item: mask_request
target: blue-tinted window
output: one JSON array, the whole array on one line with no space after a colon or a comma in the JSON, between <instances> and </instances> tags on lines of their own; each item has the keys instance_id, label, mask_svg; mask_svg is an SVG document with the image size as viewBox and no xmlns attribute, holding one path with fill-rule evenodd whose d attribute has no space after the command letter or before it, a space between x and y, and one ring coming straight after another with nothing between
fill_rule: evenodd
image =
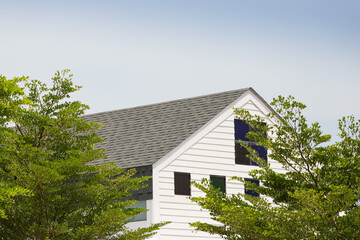
<instances>
[{"instance_id":1,"label":"blue-tinted window","mask_svg":"<svg viewBox=\"0 0 360 240\"><path fill-rule=\"evenodd\" d=\"M257 166L259 165L248 157L249 153L249 152L236 141L240 140L249 143L251 148L255 150L259 155L259 157L264 158L262 159L267 160L267 150L262 146L256 145L256 143L252 142L247 138L245 137L247 133L251 130L250 126L244 121L239 119L234 119L235 137L235 162L236 164L247 165L252 165Z\"/></svg>"},{"instance_id":2,"label":"blue-tinted window","mask_svg":"<svg viewBox=\"0 0 360 240\"><path fill-rule=\"evenodd\" d=\"M249 141L250 140L245 137L248 132L249 132L250 128L248 124L244 121L239 119L234 119L235 131L235 140Z\"/></svg>"},{"instance_id":3,"label":"blue-tinted window","mask_svg":"<svg viewBox=\"0 0 360 240\"><path fill-rule=\"evenodd\" d=\"M257 145L252 145L251 148L255 150L259 155L259 157L267 161L267 151L265 147Z\"/></svg>"},{"instance_id":4,"label":"blue-tinted window","mask_svg":"<svg viewBox=\"0 0 360 240\"><path fill-rule=\"evenodd\" d=\"M245 194L250 195L255 197L259 197L259 193L256 192L249 189L248 190L246 184L247 182L252 183L254 183L259 186L259 181L254 179L244 179L245 181Z\"/></svg>"},{"instance_id":5,"label":"blue-tinted window","mask_svg":"<svg viewBox=\"0 0 360 240\"><path fill-rule=\"evenodd\" d=\"M143 221L147 220L147 212L142 212L144 213L141 213L137 215L131 220L132 222L139 221ZM129 206L129 208L138 208L147 209L146 201L140 201L135 204L136 205Z\"/></svg>"}]
</instances>

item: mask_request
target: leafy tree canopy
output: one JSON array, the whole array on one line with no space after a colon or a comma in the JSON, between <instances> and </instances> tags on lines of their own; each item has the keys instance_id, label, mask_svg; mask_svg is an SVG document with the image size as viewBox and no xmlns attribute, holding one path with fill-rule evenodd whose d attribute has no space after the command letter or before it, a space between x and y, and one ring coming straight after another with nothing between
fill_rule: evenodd
<instances>
[{"instance_id":1,"label":"leafy tree canopy","mask_svg":"<svg viewBox=\"0 0 360 240\"><path fill-rule=\"evenodd\" d=\"M263 120L257 116L252 116L249 112L239 109L234 109L238 118L246 121L254 129L247 135L250 140L257 142L267 149L269 158L281 164L284 171L275 171L271 168L271 164L260 158L257 153L244 142L240 142L250 153L249 157L260 165L248 173L251 177L260 181L260 186L247 183L247 188L260 193L260 197L254 197L241 193L225 196L205 179L200 183L193 183L204 192L205 196L192 198L201 208L209 210L212 218L220 224L211 224L199 222L191 223L197 230L219 235L223 238L232 240L245 239L360 239L360 210L359 206L360 192L360 121L351 116L339 119L340 141L330 145L330 135L323 134L318 123L309 124L302 113L306 106L296 101L291 97L285 98L280 96L271 103L278 115L268 114L270 118L277 119L277 124L272 126L261 124ZM244 183L244 179L235 176L233 179Z\"/></svg>"},{"instance_id":2,"label":"leafy tree canopy","mask_svg":"<svg viewBox=\"0 0 360 240\"><path fill-rule=\"evenodd\" d=\"M10 79L0 75L0 239L34 239L38 240L55 239L143 239L154 234L156 229L165 224L156 224L146 228L131 230L125 226L131 218L146 210L135 208L128 208L137 202L129 199L130 192L146 186L147 177L133 178L135 170L126 170L119 168L113 164L93 165L88 163L94 160L104 158L104 151L93 147L103 140L95 133L102 125L92 122L87 122L80 118L89 107L78 101L69 101L70 94L78 91L81 87L73 85L72 76L67 69L56 73L52 80L53 84L50 88L42 82L22 77Z\"/></svg>"}]
</instances>

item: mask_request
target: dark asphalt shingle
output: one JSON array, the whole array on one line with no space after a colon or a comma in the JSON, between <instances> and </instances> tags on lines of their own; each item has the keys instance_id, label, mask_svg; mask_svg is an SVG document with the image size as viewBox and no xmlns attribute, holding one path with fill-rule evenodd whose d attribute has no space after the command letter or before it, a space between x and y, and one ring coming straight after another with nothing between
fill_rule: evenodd
<instances>
[{"instance_id":1,"label":"dark asphalt shingle","mask_svg":"<svg viewBox=\"0 0 360 240\"><path fill-rule=\"evenodd\" d=\"M185 140L239 97L250 88L235 90L202 96L137 107L94 114L83 116L87 120L101 123L105 125L98 131L99 136L105 139L105 142L99 144L97 147L106 149L106 159L99 160L93 163L111 162L116 163L118 166L126 168L151 165L157 161Z\"/></svg>"}]
</instances>

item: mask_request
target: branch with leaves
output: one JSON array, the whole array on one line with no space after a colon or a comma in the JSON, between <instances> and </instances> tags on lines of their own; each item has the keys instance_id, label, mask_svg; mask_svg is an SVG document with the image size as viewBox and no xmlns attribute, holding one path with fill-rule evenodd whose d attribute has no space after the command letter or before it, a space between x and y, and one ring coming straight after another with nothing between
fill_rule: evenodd
<instances>
[{"instance_id":1,"label":"branch with leaves","mask_svg":"<svg viewBox=\"0 0 360 240\"><path fill-rule=\"evenodd\" d=\"M135 171L122 169L113 164L93 165L92 161L106 157L103 150L93 148L96 144L103 141L96 133L102 124L86 121L80 117L89 107L81 102L69 100L71 94L81 89L73 84L69 70L55 72L51 88L37 80L30 80L26 77L8 79L0 76L0 235L0 239L35 239L39 240L52 239L118 239L139 240L155 234L157 229L167 223L158 223L145 228L134 230L129 229L125 226L133 217L147 210L138 208L128 208L137 202L129 199L130 192L146 186L147 177L134 178Z\"/></svg>"},{"instance_id":2,"label":"branch with leaves","mask_svg":"<svg viewBox=\"0 0 360 240\"><path fill-rule=\"evenodd\" d=\"M298 102L292 96L285 98L280 96L271 103L278 115L268 113L267 118L276 119L276 125L266 125L261 117L252 115L243 109L234 109L237 118L244 120L252 129L246 137L267 149L269 161L260 158L256 152L244 141L239 143L249 151L249 157L260 166L248 172L252 178L260 181L261 185L247 183L247 188L260 194L260 197L253 197L242 193L229 195L224 198L205 180L200 183L193 184L204 192L204 196L191 199L210 212L211 218L220 223L216 225L198 222L190 224L198 230L220 235L223 239L359 239L360 233L360 211L359 207L360 193L360 120L356 120L353 116L345 117L339 120L339 126L341 141L329 145L331 135L323 134L318 123L309 124L302 113L306 106ZM271 167L271 160L280 163L285 171L275 172ZM244 183L244 179L234 176L233 180Z\"/></svg>"}]
</instances>

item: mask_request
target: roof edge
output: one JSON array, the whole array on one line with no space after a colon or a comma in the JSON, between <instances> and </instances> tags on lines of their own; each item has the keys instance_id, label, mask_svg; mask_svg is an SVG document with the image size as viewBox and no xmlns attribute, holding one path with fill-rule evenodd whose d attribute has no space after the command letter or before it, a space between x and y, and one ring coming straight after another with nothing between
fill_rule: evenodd
<instances>
[{"instance_id":1,"label":"roof edge","mask_svg":"<svg viewBox=\"0 0 360 240\"><path fill-rule=\"evenodd\" d=\"M248 87L246 88L242 88L234 90L230 90L221 92L219 92L208 94L192 97L188 97L172 100L171 100L160 102L149 104L141 105L133 107L122 108L118 109L105 111L101 112L87 114L81 115L84 116L91 116L99 114L108 113L114 112L122 110L139 108L151 106L165 103L169 103L178 101L185 100L194 99L204 97L211 96L219 94L235 92L239 91L243 91L245 92L249 90L253 90L255 94L257 94L260 98L260 95L255 92L252 87ZM267 102L262 98L260 99L265 102ZM270 106L269 107L273 110Z\"/></svg>"},{"instance_id":2,"label":"roof edge","mask_svg":"<svg viewBox=\"0 0 360 240\"><path fill-rule=\"evenodd\" d=\"M267 107L273 112L276 117L280 119L281 118L279 114L273 109L269 103L267 103L267 101L260 95L251 87L249 87L248 90L249 91L253 92L266 106Z\"/></svg>"}]
</instances>

